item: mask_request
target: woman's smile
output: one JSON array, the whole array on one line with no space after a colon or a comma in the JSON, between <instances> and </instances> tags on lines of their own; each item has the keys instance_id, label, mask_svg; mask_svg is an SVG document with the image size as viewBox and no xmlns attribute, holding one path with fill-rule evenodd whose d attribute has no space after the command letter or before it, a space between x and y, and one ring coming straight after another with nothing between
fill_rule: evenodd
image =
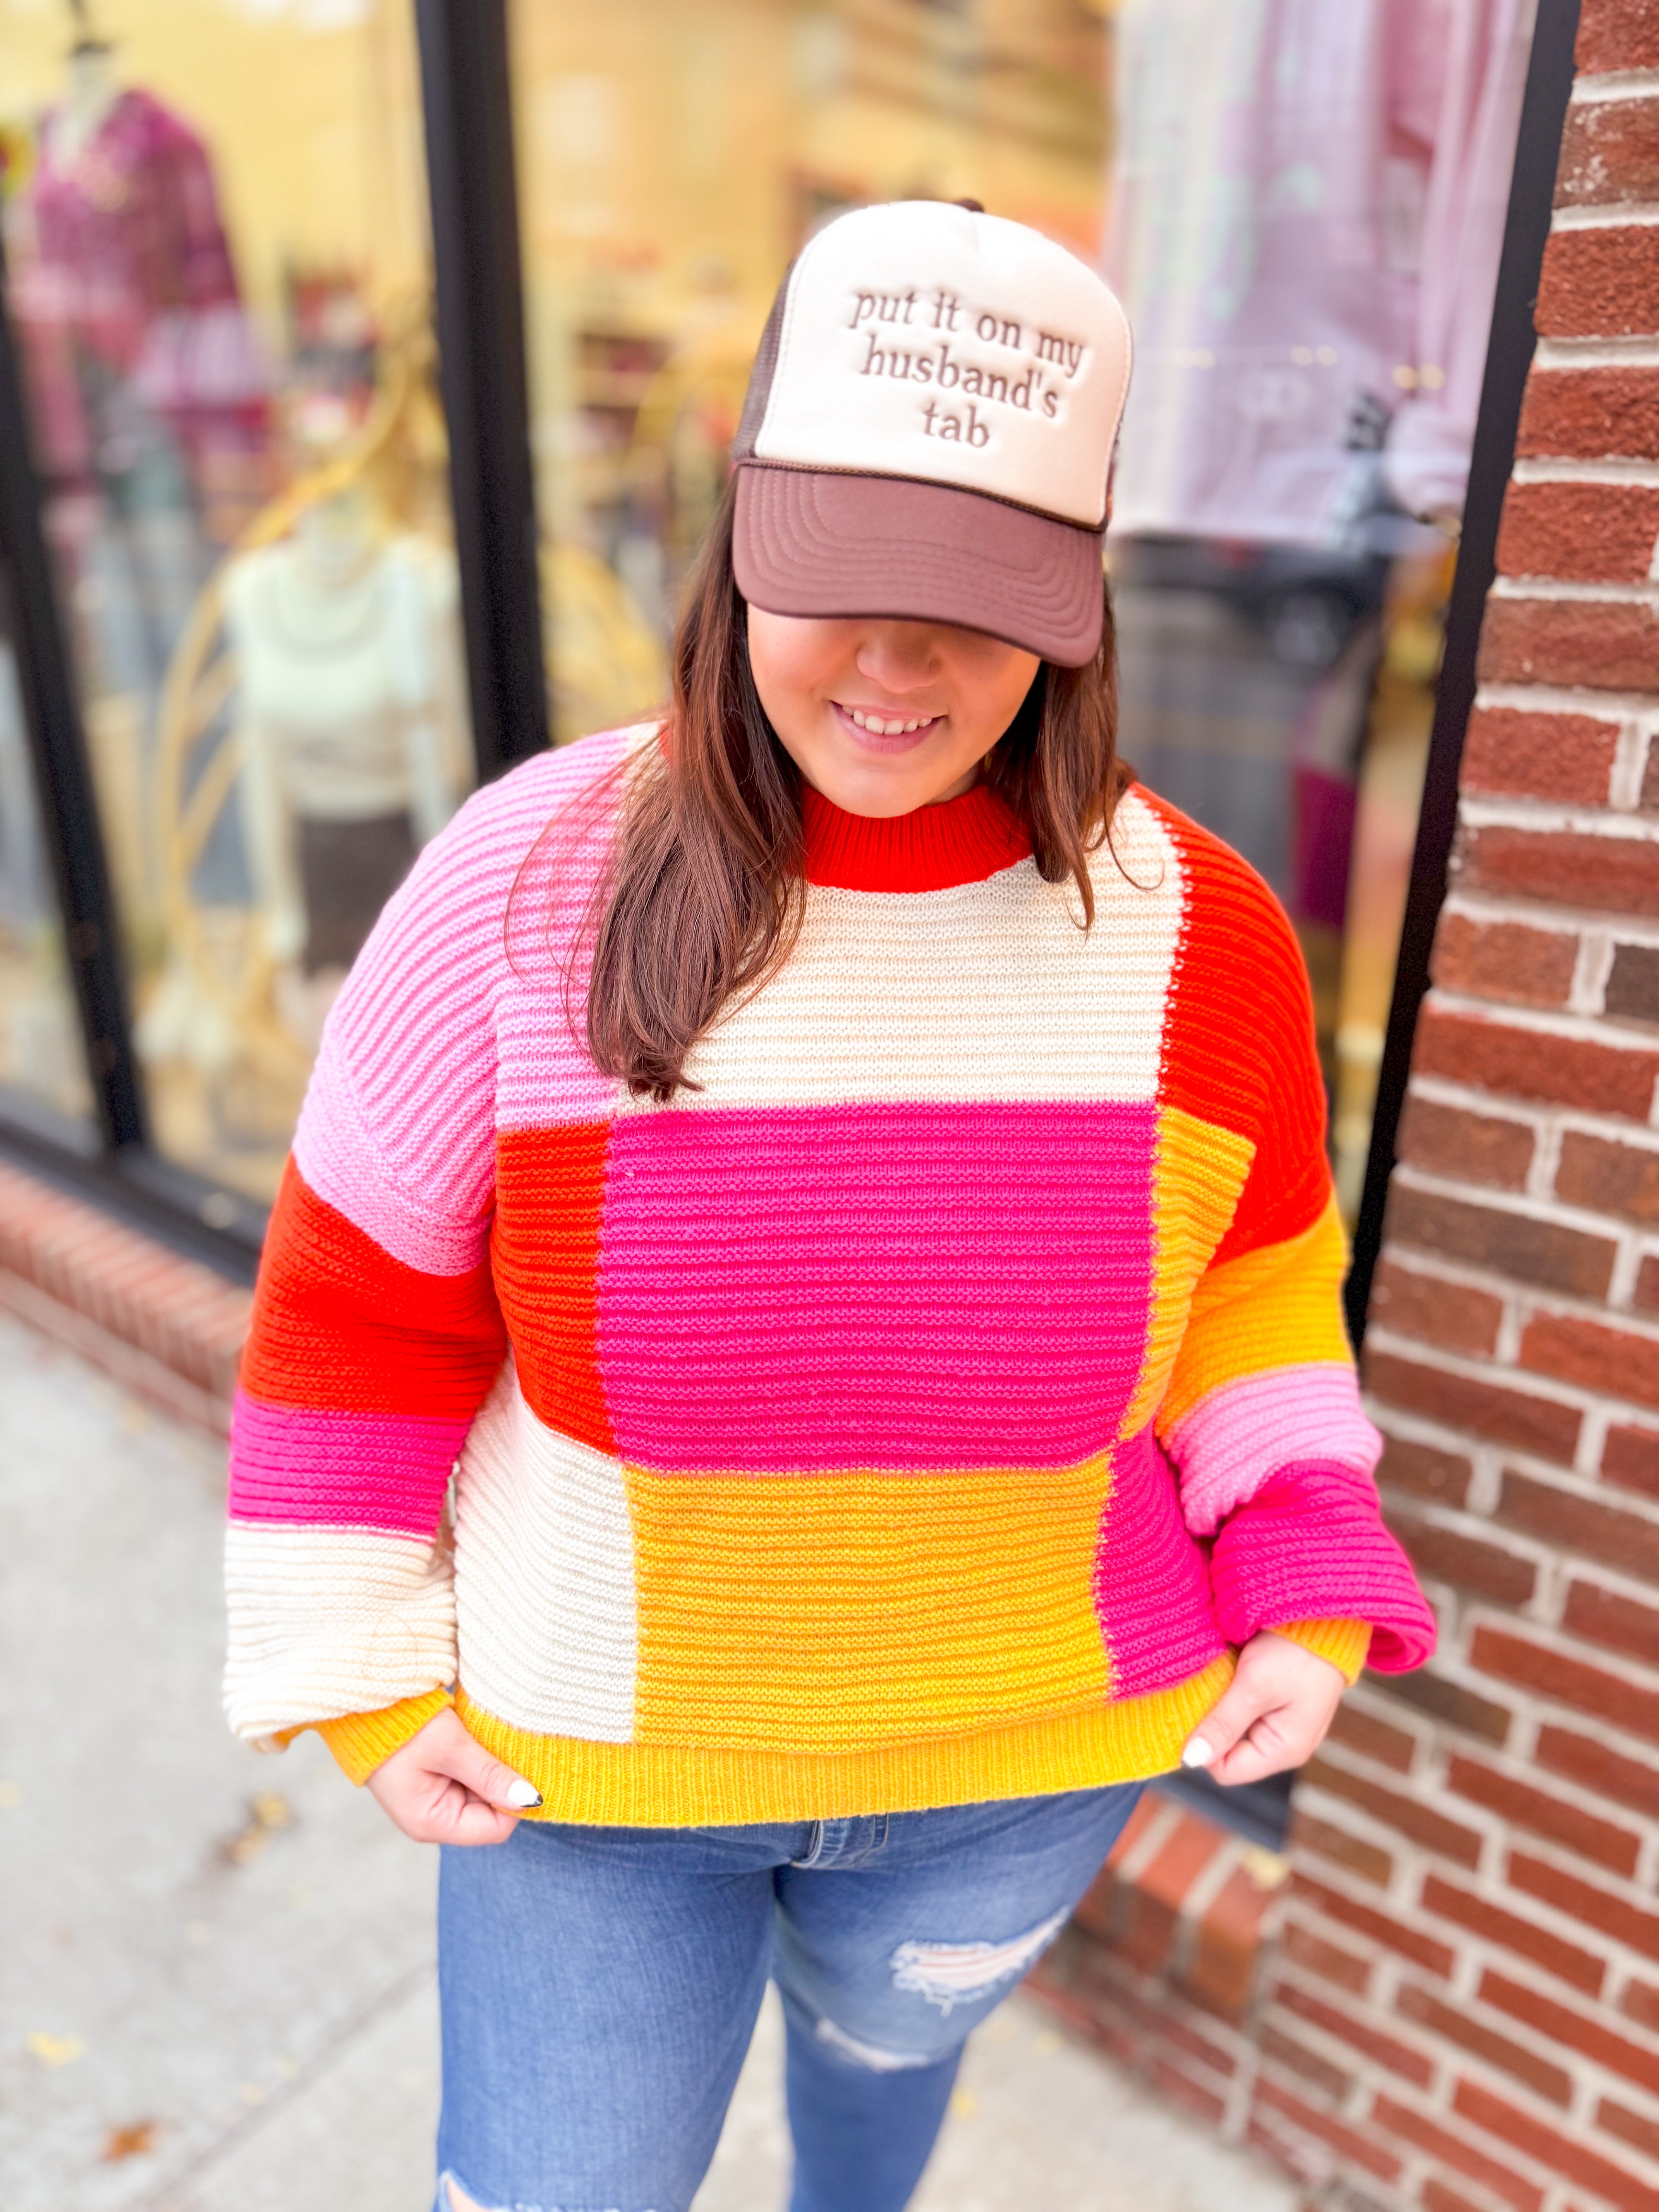
<instances>
[{"instance_id":1,"label":"woman's smile","mask_svg":"<svg viewBox=\"0 0 1659 2212\"><path fill-rule=\"evenodd\" d=\"M830 703L842 730L855 743L870 750L887 754L905 752L918 745L946 719L943 713L926 715L907 714L902 710L850 706L832 700Z\"/></svg>"}]
</instances>

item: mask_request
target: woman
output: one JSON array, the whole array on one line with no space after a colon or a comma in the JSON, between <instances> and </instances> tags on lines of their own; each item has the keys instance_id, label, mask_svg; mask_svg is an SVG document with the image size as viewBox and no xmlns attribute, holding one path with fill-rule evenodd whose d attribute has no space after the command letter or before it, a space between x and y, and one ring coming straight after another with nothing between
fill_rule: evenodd
<instances>
[{"instance_id":1,"label":"woman","mask_svg":"<svg viewBox=\"0 0 1659 2212\"><path fill-rule=\"evenodd\" d=\"M331 1018L267 1245L234 1443L229 1707L240 1734L271 1746L312 1725L409 1836L444 1844L439 1929L446 2063L439 2205L685 2210L711 2156L769 1973L785 2001L796 2212L897 2212L926 2164L965 2038L1060 1928L1152 1776L1186 1761L1239 1783L1307 1758L1358 1668L1419 1664L1433 1626L1403 1557L1382 1528L1337 1292L1342 1267L1304 974L1285 917L1245 865L1119 770L1100 536L1129 348L1117 302L1086 267L1033 232L964 208L903 203L841 217L793 264L761 347L725 503L691 592L665 720L533 760L472 799L389 906Z\"/></svg>"}]
</instances>

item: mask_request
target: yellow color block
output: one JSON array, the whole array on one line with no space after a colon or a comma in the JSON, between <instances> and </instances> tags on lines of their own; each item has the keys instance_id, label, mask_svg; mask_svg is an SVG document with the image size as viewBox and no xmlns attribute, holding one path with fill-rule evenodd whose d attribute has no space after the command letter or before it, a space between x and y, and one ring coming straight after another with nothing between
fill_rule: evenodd
<instances>
[{"instance_id":1,"label":"yellow color block","mask_svg":"<svg viewBox=\"0 0 1659 2212\"><path fill-rule=\"evenodd\" d=\"M1091 1594L1091 1572L1111 1455L1099 1454L1073 1468L896 1474L864 1471L788 1476L666 1475L630 1466L624 1470L635 1529L638 1632L635 1742L829 1755L891 1741L1016 1725L1028 1717L1073 1712L1105 1697L1109 1674Z\"/></svg>"},{"instance_id":2,"label":"yellow color block","mask_svg":"<svg viewBox=\"0 0 1659 2212\"><path fill-rule=\"evenodd\" d=\"M1339 1294L1347 1261L1345 1240L1334 1196L1315 1224L1301 1235L1246 1254L1205 1273L1192 1294L1187 1329L1156 1425L1160 1437L1170 1435L1187 1413L1211 1391L1239 1378L1281 1367L1322 1362L1347 1364L1351 1359Z\"/></svg>"},{"instance_id":3,"label":"yellow color block","mask_svg":"<svg viewBox=\"0 0 1659 2212\"><path fill-rule=\"evenodd\" d=\"M1152 1183L1154 1252L1152 1303L1146 1356L1139 1382L1125 1414L1121 1433L1125 1439L1137 1433L1154 1413L1164 1394L1188 1323L1194 1291L1233 1216L1255 1150L1248 1139L1167 1105L1159 1113Z\"/></svg>"}]
</instances>

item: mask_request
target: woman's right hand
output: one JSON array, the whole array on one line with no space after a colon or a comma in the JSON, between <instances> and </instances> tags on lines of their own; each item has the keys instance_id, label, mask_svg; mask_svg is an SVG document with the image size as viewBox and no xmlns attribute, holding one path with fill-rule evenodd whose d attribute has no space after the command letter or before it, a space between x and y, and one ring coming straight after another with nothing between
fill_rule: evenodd
<instances>
[{"instance_id":1,"label":"woman's right hand","mask_svg":"<svg viewBox=\"0 0 1659 2212\"><path fill-rule=\"evenodd\" d=\"M494 1757L470 1734L453 1709L446 1707L368 1776L366 1785L401 1832L417 1842L466 1845L499 1844L510 1836L521 1812L543 1802L532 1786Z\"/></svg>"}]
</instances>

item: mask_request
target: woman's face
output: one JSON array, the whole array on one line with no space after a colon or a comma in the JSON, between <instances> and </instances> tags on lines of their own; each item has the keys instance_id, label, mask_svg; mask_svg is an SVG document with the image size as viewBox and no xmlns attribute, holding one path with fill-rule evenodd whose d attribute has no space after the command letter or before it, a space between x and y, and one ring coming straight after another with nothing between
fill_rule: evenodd
<instances>
[{"instance_id":1,"label":"woman's face","mask_svg":"<svg viewBox=\"0 0 1659 2212\"><path fill-rule=\"evenodd\" d=\"M774 614L749 607L747 640L759 699L780 740L809 783L841 809L866 817L891 817L961 793L974 784L980 763L1012 722L1040 666L1038 657L975 631L921 621L860 618L799 618Z\"/></svg>"}]
</instances>

